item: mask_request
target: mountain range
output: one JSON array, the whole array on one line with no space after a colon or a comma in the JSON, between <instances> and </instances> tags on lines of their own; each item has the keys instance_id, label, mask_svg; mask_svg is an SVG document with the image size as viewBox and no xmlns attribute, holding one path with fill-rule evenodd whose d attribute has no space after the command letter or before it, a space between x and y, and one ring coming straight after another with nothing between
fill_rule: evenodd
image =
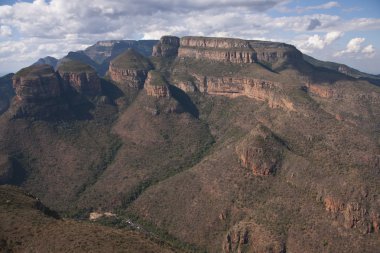
<instances>
[{"instance_id":1,"label":"mountain range","mask_svg":"<svg viewBox=\"0 0 380 253\"><path fill-rule=\"evenodd\" d=\"M379 233L380 227L380 77L364 73L342 64L321 61L301 53L296 47L285 43L227 38L163 36L159 41L102 41L82 51L71 52L61 59L46 57L14 74L2 77L0 81L0 172L1 219L0 248L4 251L63 251L192 252L377 252L380 247Z\"/></svg>"}]
</instances>

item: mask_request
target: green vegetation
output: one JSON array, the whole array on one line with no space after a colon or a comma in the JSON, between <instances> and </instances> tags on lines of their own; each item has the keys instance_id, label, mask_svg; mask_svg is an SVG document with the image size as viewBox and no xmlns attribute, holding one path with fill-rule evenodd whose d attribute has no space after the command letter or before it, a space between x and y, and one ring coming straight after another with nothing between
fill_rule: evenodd
<instances>
[{"instance_id":1,"label":"green vegetation","mask_svg":"<svg viewBox=\"0 0 380 253\"><path fill-rule=\"evenodd\" d=\"M53 74L54 72L54 71L51 66L47 65L34 65L27 67L20 70L15 74L15 77L24 77L28 76L31 77L39 75Z\"/></svg>"},{"instance_id":2,"label":"green vegetation","mask_svg":"<svg viewBox=\"0 0 380 253\"><path fill-rule=\"evenodd\" d=\"M128 49L127 51L121 54L117 57L111 61L111 64L116 67L126 69L149 69L151 68L151 64L148 59L143 56L134 50L132 49Z\"/></svg>"},{"instance_id":3,"label":"green vegetation","mask_svg":"<svg viewBox=\"0 0 380 253\"><path fill-rule=\"evenodd\" d=\"M90 66L82 62L76 60L66 59L61 63L60 64L58 68L58 71L63 72L95 72L95 70Z\"/></svg>"},{"instance_id":4,"label":"green vegetation","mask_svg":"<svg viewBox=\"0 0 380 253\"><path fill-rule=\"evenodd\" d=\"M151 79L150 85L157 86L167 86L167 82L166 81L160 72L155 70L151 70L149 73L149 75Z\"/></svg>"}]
</instances>

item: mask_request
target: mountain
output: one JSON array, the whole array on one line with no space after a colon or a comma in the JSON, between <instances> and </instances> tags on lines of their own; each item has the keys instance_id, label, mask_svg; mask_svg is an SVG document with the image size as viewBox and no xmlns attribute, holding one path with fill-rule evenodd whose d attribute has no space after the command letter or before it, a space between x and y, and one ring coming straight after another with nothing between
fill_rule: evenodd
<instances>
[{"instance_id":1,"label":"mountain","mask_svg":"<svg viewBox=\"0 0 380 253\"><path fill-rule=\"evenodd\" d=\"M152 56L148 57L134 49L125 50L111 59L105 77L97 77L95 68L77 58L68 59L55 70L47 65L34 66L19 70L12 79L16 95L7 111L0 116L0 183L21 186L63 217L87 220L95 213L114 213L117 218L108 222L115 227L124 226L123 219L138 225L160 241L175 247L175 251L202 252L376 252L379 247L380 217L379 167L380 87L364 77L354 77L330 68L309 63L298 49L289 44L263 41L189 36L184 37L164 36L151 49ZM8 223L7 238L13 237L16 226ZM30 221L30 209L16 217ZM107 242L100 241L100 245L119 245L113 241ZM55 230L49 233L67 234L66 230ZM49 238L44 245L54 245L55 241ZM129 234L123 230L120 236ZM43 230L35 233L43 236ZM135 240L137 244L146 242Z\"/></svg>"},{"instance_id":2,"label":"mountain","mask_svg":"<svg viewBox=\"0 0 380 253\"><path fill-rule=\"evenodd\" d=\"M380 76L378 75L373 75L365 73L350 67L346 65L333 62L320 61L310 56L306 55L303 56L303 57L305 61L306 61L317 67L320 67L329 69L340 72L347 75L355 78L360 79L366 80L374 84L379 85L380 85Z\"/></svg>"},{"instance_id":3,"label":"mountain","mask_svg":"<svg viewBox=\"0 0 380 253\"><path fill-rule=\"evenodd\" d=\"M46 56L48 57L41 58L36 62L32 65L46 65L44 64L52 66L55 69L57 67L58 59L55 58L50 56Z\"/></svg>"}]
</instances>

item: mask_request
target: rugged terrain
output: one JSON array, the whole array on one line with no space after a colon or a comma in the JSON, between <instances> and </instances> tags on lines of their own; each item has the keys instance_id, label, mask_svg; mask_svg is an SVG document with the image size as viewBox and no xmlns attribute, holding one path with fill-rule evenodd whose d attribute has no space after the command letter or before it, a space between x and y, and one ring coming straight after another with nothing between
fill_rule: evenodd
<instances>
[{"instance_id":1,"label":"rugged terrain","mask_svg":"<svg viewBox=\"0 0 380 253\"><path fill-rule=\"evenodd\" d=\"M222 38L164 36L151 50L152 56L148 57L136 49L129 49L114 55L111 50L117 42L99 42L89 50L83 60L75 54L62 60L55 71L51 66L38 64L21 70L13 76L13 86L16 94L9 107L0 117L0 183L16 184L39 198L45 204L65 217L87 219L91 212L115 212L119 220L130 219L179 250L202 252L375 252L380 246L380 188L380 90L374 76L356 76L307 58L293 46L281 43ZM98 77L91 62L108 61L106 76ZM13 231L10 224L5 237Z\"/></svg>"}]
</instances>

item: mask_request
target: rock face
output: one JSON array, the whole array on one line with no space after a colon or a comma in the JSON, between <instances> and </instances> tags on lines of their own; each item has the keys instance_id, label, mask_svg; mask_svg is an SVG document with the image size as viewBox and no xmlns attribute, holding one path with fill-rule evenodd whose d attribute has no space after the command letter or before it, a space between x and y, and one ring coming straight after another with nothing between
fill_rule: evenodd
<instances>
[{"instance_id":1,"label":"rock face","mask_svg":"<svg viewBox=\"0 0 380 253\"><path fill-rule=\"evenodd\" d=\"M16 95L16 99L14 99L11 108L13 117L17 118L20 117L48 118L57 116L68 109L68 104L63 101L62 96L64 91L58 75L50 65L33 65L17 72L13 78L13 85Z\"/></svg>"},{"instance_id":2,"label":"rock face","mask_svg":"<svg viewBox=\"0 0 380 253\"><path fill-rule=\"evenodd\" d=\"M8 109L10 104L11 99L13 98L15 94L14 90L12 86L12 79L14 75L15 74L9 74L2 77L0 77L0 115Z\"/></svg>"},{"instance_id":3,"label":"rock face","mask_svg":"<svg viewBox=\"0 0 380 253\"><path fill-rule=\"evenodd\" d=\"M101 83L100 79L94 69L87 65L83 63L75 61L68 61L58 67L58 72L61 77L63 81L63 86L65 90L71 87L79 93L92 96L97 95L101 93Z\"/></svg>"},{"instance_id":4,"label":"rock face","mask_svg":"<svg viewBox=\"0 0 380 253\"><path fill-rule=\"evenodd\" d=\"M236 152L243 167L250 169L255 176L265 176L269 175L274 174L279 167L281 163L283 151L283 146L281 142L267 129L259 125L254 129L248 135L242 142L238 144L236 148Z\"/></svg>"},{"instance_id":5,"label":"rock face","mask_svg":"<svg viewBox=\"0 0 380 253\"><path fill-rule=\"evenodd\" d=\"M338 198L334 197L328 194L323 200L325 210L329 212L334 215L335 219L343 226L348 229L352 229L353 228L357 229L363 233L380 233L380 214L375 210L369 210L362 204L355 201L344 202Z\"/></svg>"},{"instance_id":6,"label":"rock face","mask_svg":"<svg viewBox=\"0 0 380 253\"><path fill-rule=\"evenodd\" d=\"M178 53L178 49L180 45L180 40L178 37L172 36L163 36L160 40L153 48L152 56L163 57L168 57L177 56Z\"/></svg>"},{"instance_id":7,"label":"rock face","mask_svg":"<svg viewBox=\"0 0 380 253\"><path fill-rule=\"evenodd\" d=\"M152 96L158 98L170 98L170 92L169 87L164 78L159 72L152 70L153 71L149 71L144 86L144 88L149 96Z\"/></svg>"},{"instance_id":8,"label":"rock face","mask_svg":"<svg viewBox=\"0 0 380 253\"><path fill-rule=\"evenodd\" d=\"M302 55L295 47L283 43L279 43L256 41L252 41L237 39L218 38L196 37L183 37L180 41L180 47L178 51L178 57L183 58L208 59L206 60L237 63L252 63L257 62L276 67L284 63L287 63L298 60L302 60Z\"/></svg>"},{"instance_id":9,"label":"rock face","mask_svg":"<svg viewBox=\"0 0 380 253\"><path fill-rule=\"evenodd\" d=\"M52 67L48 65L38 65L22 69L13 77L13 85L16 95L17 99L28 102L37 102L37 101L53 99L59 97L62 93L59 80L57 75Z\"/></svg>"},{"instance_id":10,"label":"rock face","mask_svg":"<svg viewBox=\"0 0 380 253\"><path fill-rule=\"evenodd\" d=\"M229 77L214 77L196 76L197 82L197 88L199 91L207 93L213 95L221 95L233 98L233 97L244 96L262 101L266 101L271 108L282 108L288 111L293 111L294 107L292 102L284 96L282 95L280 83L260 79Z\"/></svg>"},{"instance_id":11,"label":"rock face","mask_svg":"<svg viewBox=\"0 0 380 253\"><path fill-rule=\"evenodd\" d=\"M237 224L230 229L226 236L222 246L224 253L246 253L250 252L271 253L285 253L286 251L284 244L277 238L276 238L267 231L258 225L253 222L247 221L248 222L242 221Z\"/></svg>"},{"instance_id":12,"label":"rock face","mask_svg":"<svg viewBox=\"0 0 380 253\"><path fill-rule=\"evenodd\" d=\"M148 72L152 68L148 60L138 53L132 49L128 49L126 52L120 55L112 61L110 64L108 73L110 78L117 83L121 85L124 85L128 87L140 89L142 88Z\"/></svg>"}]
</instances>

